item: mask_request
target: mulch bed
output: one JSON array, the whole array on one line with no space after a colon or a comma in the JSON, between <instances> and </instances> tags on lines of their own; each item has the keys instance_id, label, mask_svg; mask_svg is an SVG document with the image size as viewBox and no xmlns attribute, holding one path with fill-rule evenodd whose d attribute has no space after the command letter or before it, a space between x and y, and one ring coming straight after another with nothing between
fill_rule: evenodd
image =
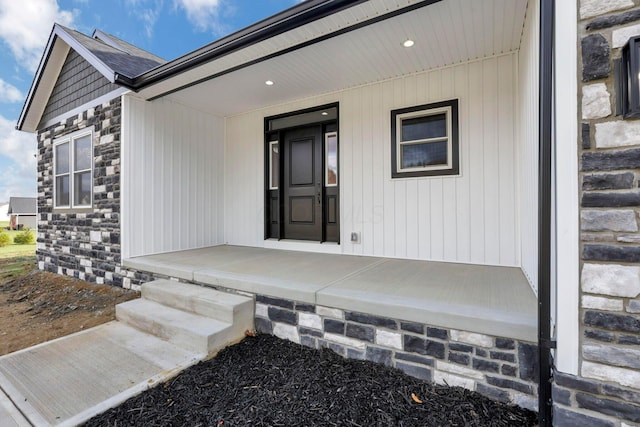
<instances>
[{"instance_id":1,"label":"mulch bed","mask_svg":"<svg viewBox=\"0 0 640 427\"><path fill-rule=\"evenodd\" d=\"M172 380L147 391L90 420L86 426L350 426L531 426L537 423L537 415L531 411L493 401L477 393L458 387L450 387L431 384L411 377L398 370L370 362L346 359L328 349L314 350L267 335L245 338L241 343L224 349L214 358L188 369Z\"/></svg>"}]
</instances>

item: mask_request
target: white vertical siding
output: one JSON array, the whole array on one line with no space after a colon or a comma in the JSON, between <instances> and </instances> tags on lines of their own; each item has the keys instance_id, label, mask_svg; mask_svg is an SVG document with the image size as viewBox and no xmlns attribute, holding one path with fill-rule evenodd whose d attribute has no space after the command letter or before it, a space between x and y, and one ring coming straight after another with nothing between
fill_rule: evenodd
<instances>
[{"instance_id":1,"label":"white vertical siding","mask_svg":"<svg viewBox=\"0 0 640 427\"><path fill-rule=\"evenodd\" d=\"M264 140L263 117L255 113L246 115L244 120L228 120L226 126L227 142L225 146L225 193L224 197L225 217L225 242L257 246L262 246L262 241L264 237L263 223L264 213L264 167L263 148ZM231 237L229 230L235 231ZM259 244L249 242L261 242Z\"/></svg>"},{"instance_id":2,"label":"white vertical siding","mask_svg":"<svg viewBox=\"0 0 640 427\"><path fill-rule=\"evenodd\" d=\"M518 54L518 113L518 136L520 140L518 158L519 180L519 217L521 232L521 247L522 269L529 280L533 290L537 293L538 261L538 225L537 221L538 209L538 114L539 72L538 68L539 58L539 10L538 1L530 1L528 7L522 38L521 47Z\"/></svg>"},{"instance_id":3,"label":"white vertical siding","mask_svg":"<svg viewBox=\"0 0 640 427\"><path fill-rule=\"evenodd\" d=\"M166 100L147 102L128 96L123 96L122 149L122 258L208 246L223 243L223 160L224 120Z\"/></svg>"},{"instance_id":4,"label":"white vertical siding","mask_svg":"<svg viewBox=\"0 0 640 427\"><path fill-rule=\"evenodd\" d=\"M340 105L340 151L341 247L343 253L513 266L520 266L520 240L518 210L519 190L516 164L518 159L516 116L517 71L517 52L494 57L303 100L226 118L225 165L225 240L233 245L263 246L263 117L337 101ZM444 100L459 98L461 176L392 179L390 160L390 110ZM361 233L361 243L352 244L348 238L353 230Z\"/></svg>"}]
</instances>

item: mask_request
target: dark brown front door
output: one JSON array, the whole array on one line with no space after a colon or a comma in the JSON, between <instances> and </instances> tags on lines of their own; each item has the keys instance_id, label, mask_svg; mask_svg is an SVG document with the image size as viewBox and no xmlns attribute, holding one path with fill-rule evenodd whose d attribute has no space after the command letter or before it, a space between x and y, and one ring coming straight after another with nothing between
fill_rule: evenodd
<instances>
[{"instance_id":1,"label":"dark brown front door","mask_svg":"<svg viewBox=\"0 0 640 427\"><path fill-rule=\"evenodd\" d=\"M287 239L294 239L322 241L323 205L323 169L322 165L323 141L322 126L317 125L286 131L283 138L284 142L284 234Z\"/></svg>"}]
</instances>

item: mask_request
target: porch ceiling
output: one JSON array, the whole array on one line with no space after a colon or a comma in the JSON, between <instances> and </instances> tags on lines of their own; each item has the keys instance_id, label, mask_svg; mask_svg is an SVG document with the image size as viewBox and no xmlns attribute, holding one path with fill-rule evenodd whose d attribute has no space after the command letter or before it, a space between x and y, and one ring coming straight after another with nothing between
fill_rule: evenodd
<instances>
[{"instance_id":1,"label":"porch ceiling","mask_svg":"<svg viewBox=\"0 0 640 427\"><path fill-rule=\"evenodd\" d=\"M528 0L444 0L434 3L411 0L400 3L381 0L371 0L217 59L142 90L139 95L148 100L163 96L185 105L220 116L227 116L267 106L414 73L517 50L519 46ZM398 9L412 4L426 4L423 7L345 32L345 28L381 16L392 16ZM295 47L340 32L342 34L299 48ZM401 45L407 38L416 42L412 48L406 48ZM265 85L266 79L275 82L272 86ZM269 59L260 59L270 55L274 56ZM197 84L192 83L209 78Z\"/></svg>"}]
</instances>

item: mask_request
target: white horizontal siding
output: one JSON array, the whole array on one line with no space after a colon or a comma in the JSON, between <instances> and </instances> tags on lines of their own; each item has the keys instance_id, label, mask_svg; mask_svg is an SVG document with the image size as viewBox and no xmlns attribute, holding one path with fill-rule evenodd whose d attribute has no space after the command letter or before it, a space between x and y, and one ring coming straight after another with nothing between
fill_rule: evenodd
<instances>
[{"instance_id":1,"label":"white horizontal siding","mask_svg":"<svg viewBox=\"0 0 640 427\"><path fill-rule=\"evenodd\" d=\"M341 246L343 253L513 266L520 266L518 202L519 198L516 171L518 149L516 145L516 85L517 53L494 57L285 104L227 118L225 152L225 241L231 244L263 247L263 121L264 117L336 101L340 103L340 152ZM459 98L461 175L454 177L391 179L390 150L390 110L444 100ZM361 233L361 243L353 244L348 239L353 230Z\"/></svg>"},{"instance_id":2,"label":"white horizontal siding","mask_svg":"<svg viewBox=\"0 0 640 427\"><path fill-rule=\"evenodd\" d=\"M148 102L124 95L123 106L122 150L122 244L123 258L177 250L210 246L222 243L223 154L224 120L165 100Z\"/></svg>"}]
</instances>

